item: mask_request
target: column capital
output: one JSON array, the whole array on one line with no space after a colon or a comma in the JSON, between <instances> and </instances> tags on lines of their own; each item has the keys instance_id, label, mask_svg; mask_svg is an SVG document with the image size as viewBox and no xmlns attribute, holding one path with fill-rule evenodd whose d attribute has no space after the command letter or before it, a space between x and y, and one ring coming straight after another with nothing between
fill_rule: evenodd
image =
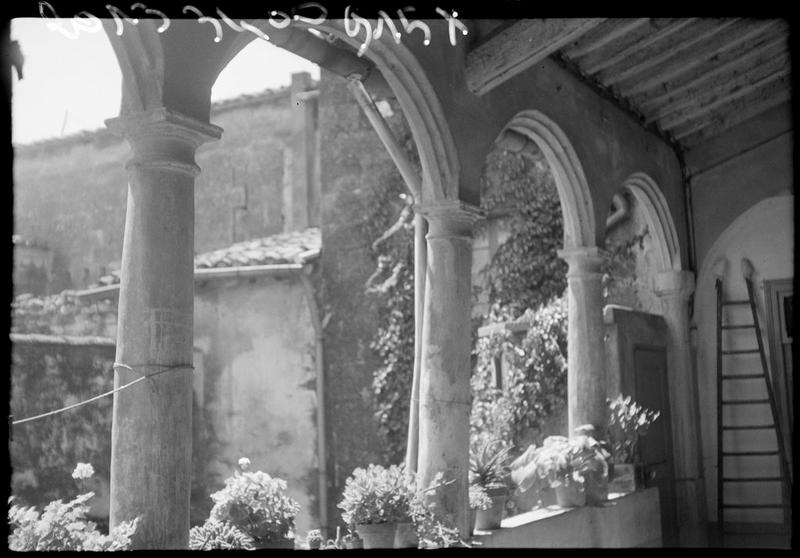
<instances>
[{"instance_id":1,"label":"column capital","mask_svg":"<svg viewBox=\"0 0 800 558\"><path fill-rule=\"evenodd\" d=\"M422 205L420 204L414 205L414 211L424 216L429 225L429 232L426 238L433 238L441 236L460 236L471 237L473 225L485 217L485 211L477 207L459 200L445 200Z\"/></svg>"},{"instance_id":2,"label":"column capital","mask_svg":"<svg viewBox=\"0 0 800 558\"><path fill-rule=\"evenodd\" d=\"M203 143L221 138L223 129L219 127L162 107L150 110L106 120L106 125L112 132L125 138L131 146L134 157L127 163L126 168L134 167L158 168L178 171L196 176L200 170L194 160L195 150Z\"/></svg>"},{"instance_id":3,"label":"column capital","mask_svg":"<svg viewBox=\"0 0 800 558\"><path fill-rule=\"evenodd\" d=\"M600 278L602 274L600 272L600 267L603 261L604 252L594 245L587 247L579 247L567 248L557 251L557 255L569 264L568 277Z\"/></svg>"},{"instance_id":4,"label":"column capital","mask_svg":"<svg viewBox=\"0 0 800 558\"><path fill-rule=\"evenodd\" d=\"M653 288L655 293L661 298L674 297L684 299L688 299L695 289L695 280L693 272L685 270L672 270L657 273L653 277Z\"/></svg>"}]
</instances>

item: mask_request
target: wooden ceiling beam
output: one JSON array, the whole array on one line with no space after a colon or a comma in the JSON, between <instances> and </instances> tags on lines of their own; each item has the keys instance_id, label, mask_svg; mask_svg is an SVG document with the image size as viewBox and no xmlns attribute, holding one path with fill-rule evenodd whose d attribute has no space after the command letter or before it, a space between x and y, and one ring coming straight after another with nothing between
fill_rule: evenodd
<instances>
[{"instance_id":1,"label":"wooden ceiling beam","mask_svg":"<svg viewBox=\"0 0 800 558\"><path fill-rule=\"evenodd\" d=\"M620 83L633 78L651 69L658 71L665 62L677 56L682 56L685 61L689 61L696 56L697 45L709 40L731 27L738 21L732 19L727 21L719 22L712 20L702 20L695 25L685 29L682 33L674 34L668 39L651 48L642 49L629 57L621 63L600 74L599 79L610 86L614 86Z\"/></svg>"},{"instance_id":2,"label":"wooden ceiling beam","mask_svg":"<svg viewBox=\"0 0 800 558\"><path fill-rule=\"evenodd\" d=\"M760 51L775 48L780 45L782 49L787 48L787 34L777 34L773 36L762 34L753 40L742 43L731 49L720 53L708 59L707 64L701 64L690 68L676 77L667 81L661 81L656 87L648 89L638 94L634 93L629 93L632 102L646 108L652 102L657 103L670 95L703 82L719 72L723 72L742 63L749 61L758 56Z\"/></svg>"},{"instance_id":3,"label":"wooden ceiling beam","mask_svg":"<svg viewBox=\"0 0 800 558\"><path fill-rule=\"evenodd\" d=\"M577 59L603 47L645 25L649 22L649 18L642 18L634 19L626 18L624 19L610 19L597 27L576 41L572 46L568 46L562 49L562 54L567 57L577 62Z\"/></svg>"},{"instance_id":4,"label":"wooden ceiling beam","mask_svg":"<svg viewBox=\"0 0 800 558\"><path fill-rule=\"evenodd\" d=\"M688 57L685 53L673 53L672 57L657 67L653 68L643 75L618 83L619 90L625 97L640 97L639 102L642 103L652 96L659 96L665 91L670 91L695 79L702 79L706 74L705 69L697 69L701 64L713 62L717 66L720 62L725 63L729 58L728 53L735 54L731 59L735 61L740 56L746 56L765 39L767 32L778 27L776 21L760 22L756 24L743 20L705 44L692 50Z\"/></svg>"},{"instance_id":5,"label":"wooden ceiling beam","mask_svg":"<svg viewBox=\"0 0 800 558\"><path fill-rule=\"evenodd\" d=\"M479 95L483 94L530 67L564 46L574 41L601 23L604 18L560 18L558 19L522 19L469 51L466 58L465 77L470 90Z\"/></svg>"},{"instance_id":6,"label":"wooden ceiling beam","mask_svg":"<svg viewBox=\"0 0 800 558\"><path fill-rule=\"evenodd\" d=\"M683 18L670 22L665 26L652 32L624 47L610 56L606 53L597 53L597 56L592 56L592 60L587 60L579 62L579 64L587 74L593 75L601 71L623 62L632 56L653 45L667 38L673 34L696 22L698 18Z\"/></svg>"},{"instance_id":7,"label":"wooden ceiling beam","mask_svg":"<svg viewBox=\"0 0 800 558\"><path fill-rule=\"evenodd\" d=\"M670 97L652 110L644 111L647 122L659 120L681 111L689 109L693 106L701 106L730 95L751 84L775 75L784 75L790 72L790 60L788 51L774 55L764 55L756 59L755 63L739 66L705 81L700 85L686 89L679 94Z\"/></svg>"},{"instance_id":8,"label":"wooden ceiling beam","mask_svg":"<svg viewBox=\"0 0 800 558\"><path fill-rule=\"evenodd\" d=\"M691 119L669 128L669 133L678 140L681 140L702 131L705 137L709 137L758 114L791 98L791 76L784 75L774 80L764 83L761 87L754 89L749 89L746 94L727 98L713 109L698 115Z\"/></svg>"}]
</instances>

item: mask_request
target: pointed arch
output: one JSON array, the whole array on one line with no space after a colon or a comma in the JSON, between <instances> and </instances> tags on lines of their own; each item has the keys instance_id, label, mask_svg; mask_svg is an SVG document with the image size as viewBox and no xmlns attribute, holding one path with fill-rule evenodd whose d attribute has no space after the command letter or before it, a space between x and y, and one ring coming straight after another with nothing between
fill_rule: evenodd
<instances>
[{"instance_id":1,"label":"pointed arch","mask_svg":"<svg viewBox=\"0 0 800 558\"><path fill-rule=\"evenodd\" d=\"M504 130L512 130L527 137L535 143L543 153L554 176L564 219L564 249L596 246L595 216L591 196L583 168L572 145L563 131L556 123L538 110L528 110L519 113L510 121Z\"/></svg>"},{"instance_id":2,"label":"pointed arch","mask_svg":"<svg viewBox=\"0 0 800 558\"><path fill-rule=\"evenodd\" d=\"M629 191L635 198L642 210L651 234L655 241L655 249L659 265L659 271L675 271L683 269L679 242L675 226L666 199L655 181L648 175L642 172L637 172L628 177L623 184L623 190Z\"/></svg>"}]
</instances>

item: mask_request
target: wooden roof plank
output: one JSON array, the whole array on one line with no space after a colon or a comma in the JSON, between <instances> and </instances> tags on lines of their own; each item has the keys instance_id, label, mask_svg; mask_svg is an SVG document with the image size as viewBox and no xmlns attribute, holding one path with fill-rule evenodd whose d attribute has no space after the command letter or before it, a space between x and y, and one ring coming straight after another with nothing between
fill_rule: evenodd
<instances>
[{"instance_id":1,"label":"wooden roof plank","mask_svg":"<svg viewBox=\"0 0 800 558\"><path fill-rule=\"evenodd\" d=\"M633 55L648 47L666 39L671 35L681 30L697 21L697 18L681 18L668 24L662 28L651 32L636 40L611 55L607 53L600 54L592 57L592 61L588 59L578 62L578 64L586 74L592 75L611 67L624 61Z\"/></svg>"},{"instance_id":2,"label":"wooden roof plank","mask_svg":"<svg viewBox=\"0 0 800 558\"><path fill-rule=\"evenodd\" d=\"M662 103L650 110L643 110L647 122L658 120L691 107L692 105L699 106L709 102L716 98L724 97L726 92L730 94L742 87L746 87L748 83L753 83L779 72L789 73L790 69L790 60L788 51L775 54L763 55L756 59L754 63L731 68L729 71L719 74L697 86L686 89L680 93L668 98Z\"/></svg>"},{"instance_id":3,"label":"wooden roof plank","mask_svg":"<svg viewBox=\"0 0 800 558\"><path fill-rule=\"evenodd\" d=\"M784 49L787 42L787 36L783 34L772 35L763 33L756 37L738 44L730 49L714 55L702 63L694 66L687 66L685 71L671 78L660 81L657 86L643 90L639 93L628 91L626 95L630 96L632 102L638 106L646 106L650 101L662 99L673 93L701 82L718 72L727 70L758 55L758 50L775 48L781 44Z\"/></svg>"},{"instance_id":4,"label":"wooden roof plank","mask_svg":"<svg viewBox=\"0 0 800 558\"><path fill-rule=\"evenodd\" d=\"M670 80L678 81L678 77L686 74L701 64L712 62L715 57L727 51L735 49L744 55L748 54L749 47L737 48L741 45L754 45L754 40L772 28L777 28L777 22L771 21L754 24L749 21L741 21L728 28L721 35L715 35L713 39L694 49L690 53L676 52L664 63L652 69L644 75L640 75L618 83L618 87L623 96L630 97L641 95L644 101L645 94L652 91L665 89ZM695 72L701 79L705 72Z\"/></svg>"},{"instance_id":5,"label":"wooden roof plank","mask_svg":"<svg viewBox=\"0 0 800 558\"><path fill-rule=\"evenodd\" d=\"M467 54L466 61L465 75L468 86L474 93L481 95L531 66L591 30L602 22L604 18L560 18L556 19L523 19L484 42L478 45Z\"/></svg>"},{"instance_id":6,"label":"wooden roof plank","mask_svg":"<svg viewBox=\"0 0 800 558\"><path fill-rule=\"evenodd\" d=\"M753 104L749 106L744 106L739 110L730 114L725 120L715 120L704 127L688 134L683 135L680 142L685 148L691 148L705 141L726 131L734 126L761 114L774 107L790 101L792 96L791 89L787 86L759 104Z\"/></svg>"},{"instance_id":7,"label":"wooden roof plank","mask_svg":"<svg viewBox=\"0 0 800 558\"><path fill-rule=\"evenodd\" d=\"M725 106L740 98L747 98L751 92L769 91L778 82L784 80L789 73L790 68L784 68L754 81L745 82L733 91L720 92L711 100L703 105L693 104L687 109L676 113L668 117L659 120L659 127L666 130L672 131L688 122L704 117L719 107Z\"/></svg>"},{"instance_id":8,"label":"wooden roof plank","mask_svg":"<svg viewBox=\"0 0 800 558\"><path fill-rule=\"evenodd\" d=\"M763 82L760 87L748 89L746 94L727 98L713 109L701 114L697 115L692 119L670 127L668 132L679 140L707 128L706 134L717 133L722 131L739 122L756 115L791 98L790 76L784 75L770 81Z\"/></svg>"},{"instance_id":9,"label":"wooden roof plank","mask_svg":"<svg viewBox=\"0 0 800 558\"><path fill-rule=\"evenodd\" d=\"M713 38L736 24L736 18L721 22L703 21L679 34L672 36L673 41L665 44L659 44L659 50L655 52L644 49L630 57L618 66L609 69L597 78L610 87L635 77L648 70L653 69L660 72L660 66L671 59L681 56L685 62L697 56L697 45Z\"/></svg>"},{"instance_id":10,"label":"wooden roof plank","mask_svg":"<svg viewBox=\"0 0 800 558\"><path fill-rule=\"evenodd\" d=\"M649 22L649 18L622 18L620 19L610 19L595 28L569 46L562 49L562 53L567 57L577 62L577 59L603 47L645 25Z\"/></svg>"}]
</instances>

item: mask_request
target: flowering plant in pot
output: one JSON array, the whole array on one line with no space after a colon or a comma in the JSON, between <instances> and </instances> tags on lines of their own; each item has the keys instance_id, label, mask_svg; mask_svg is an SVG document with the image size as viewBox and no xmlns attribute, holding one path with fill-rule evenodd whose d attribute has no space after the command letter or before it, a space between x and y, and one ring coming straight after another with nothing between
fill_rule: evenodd
<instances>
[{"instance_id":1,"label":"flowering plant in pot","mask_svg":"<svg viewBox=\"0 0 800 558\"><path fill-rule=\"evenodd\" d=\"M246 457L239 460L239 469L225 481L225 488L210 496L215 503L210 513L210 518L222 522L228 522L252 538L256 548L294 548L294 522L299 509L299 504L285 494L288 485L285 480L272 477L263 471L247 472L250 462Z\"/></svg>"},{"instance_id":2,"label":"flowering plant in pot","mask_svg":"<svg viewBox=\"0 0 800 558\"><path fill-rule=\"evenodd\" d=\"M607 479L608 471L607 460L609 456L600 442L589 436L579 435L571 439L561 436L548 436L543 442L542 446L531 445L522 455L511 464L511 478L523 492L532 487L539 489L550 486L555 489L558 502L561 507L573 507L586 504L586 485L592 477L600 480Z\"/></svg>"},{"instance_id":3,"label":"flowering plant in pot","mask_svg":"<svg viewBox=\"0 0 800 558\"><path fill-rule=\"evenodd\" d=\"M612 469L611 490L623 493L633 492L637 488L638 469L640 464L639 445L640 439L647 434L650 427L660 416L660 412L647 409L636 403L630 396L624 397L620 395L613 400L608 400L608 415L607 438L609 442L611 451Z\"/></svg>"},{"instance_id":4,"label":"flowering plant in pot","mask_svg":"<svg viewBox=\"0 0 800 558\"><path fill-rule=\"evenodd\" d=\"M343 510L342 517L346 524L355 526L355 530L364 542L364 548L393 548L398 523L409 523L413 521L412 507L416 490L413 476L408 474L403 465L393 465L387 468L379 465L371 464L366 468L356 468L346 481L343 495L338 507Z\"/></svg>"},{"instance_id":5,"label":"flowering plant in pot","mask_svg":"<svg viewBox=\"0 0 800 558\"><path fill-rule=\"evenodd\" d=\"M508 487L510 452L512 448L496 437L486 436L474 438L470 445L470 468L469 475L470 485L480 487L492 501L492 505L487 509L476 508L476 514L475 529L484 530L499 529L508 495Z\"/></svg>"}]
</instances>

